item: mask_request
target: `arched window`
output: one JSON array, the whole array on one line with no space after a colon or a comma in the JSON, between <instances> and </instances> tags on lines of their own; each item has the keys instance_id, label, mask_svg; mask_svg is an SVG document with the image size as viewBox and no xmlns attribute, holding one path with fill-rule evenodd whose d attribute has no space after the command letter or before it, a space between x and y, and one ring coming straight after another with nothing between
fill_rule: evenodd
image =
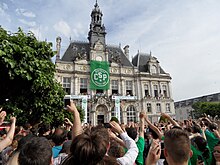
<instances>
[{"instance_id":1,"label":"arched window","mask_svg":"<svg viewBox=\"0 0 220 165\"><path fill-rule=\"evenodd\" d=\"M134 106L132 105L130 105L127 109L127 123L130 121L136 122L137 121L136 116L136 111Z\"/></svg>"},{"instance_id":2,"label":"arched window","mask_svg":"<svg viewBox=\"0 0 220 165\"><path fill-rule=\"evenodd\" d=\"M152 65L150 70L152 74L156 74L157 72L157 67L154 65Z\"/></svg>"}]
</instances>

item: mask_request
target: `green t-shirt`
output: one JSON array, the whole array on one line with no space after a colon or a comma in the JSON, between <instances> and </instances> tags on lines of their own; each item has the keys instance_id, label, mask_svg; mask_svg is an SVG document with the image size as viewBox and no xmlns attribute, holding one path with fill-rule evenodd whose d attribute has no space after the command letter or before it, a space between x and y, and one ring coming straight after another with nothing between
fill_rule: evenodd
<instances>
[{"instance_id":1,"label":"green t-shirt","mask_svg":"<svg viewBox=\"0 0 220 165\"><path fill-rule=\"evenodd\" d=\"M208 130L206 130L205 133L209 148L210 148L211 152L213 152L215 146L219 141L219 139L213 134L215 133L213 133Z\"/></svg>"},{"instance_id":2,"label":"green t-shirt","mask_svg":"<svg viewBox=\"0 0 220 165\"><path fill-rule=\"evenodd\" d=\"M143 165L144 163L143 153L144 151L145 141L143 137L139 137L138 141L136 143L137 147L139 151L138 155L136 159L136 164L139 165Z\"/></svg>"},{"instance_id":3,"label":"green t-shirt","mask_svg":"<svg viewBox=\"0 0 220 165\"><path fill-rule=\"evenodd\" d=\"M209 153L209 157L210 158L206 159L202 156L202 152L197 149L192 145L191 144L191 149L193 153L192 157L190 159L191 165L196 165L197 164L198 156L200 156L205 164L206 165L210 165L212 161L212 155L210 150L208 146L206 147L208 148L210 152Z\"/></svg>"}]
</instances>

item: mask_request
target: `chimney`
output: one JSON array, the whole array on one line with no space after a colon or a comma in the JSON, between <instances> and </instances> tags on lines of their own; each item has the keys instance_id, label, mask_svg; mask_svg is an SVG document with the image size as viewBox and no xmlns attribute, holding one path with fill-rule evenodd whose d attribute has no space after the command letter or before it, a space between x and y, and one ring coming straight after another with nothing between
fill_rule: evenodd
<instances>
[{"instance_id":1,"label":"chimney","mask_svg":"<svg viewBox=\"0 0 220 165\"><path fill-rule=\"evenodd\" d=\"M56 48L57 52L56 57L56 61L59 60L60 60L60 56L61 42L61 37L58 36L56 39Z\"/></svg>"},{"instance_id":2,"label":"chimney","mask_svg":"<svg viewBox=\"0 0 220 165\"><path fill-rule=\"evenodd\" d=\"M124 53L129 60L129 45L127 45L122 49L124 49Z\"/></svg>"}]
</instances>

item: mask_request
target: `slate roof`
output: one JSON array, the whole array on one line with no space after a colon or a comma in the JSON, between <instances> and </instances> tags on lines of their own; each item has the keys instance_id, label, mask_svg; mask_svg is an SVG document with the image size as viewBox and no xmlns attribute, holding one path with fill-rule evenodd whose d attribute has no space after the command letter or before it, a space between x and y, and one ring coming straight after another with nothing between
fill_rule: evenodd
<instances>
[{"instance_id":1,"label":"slate roof","mask_svg":"<svg viewBox=\"0 0 220 165\"><path fill-rule=\"evenodd\" d=\"M150 60L151 56L150 54L143 53L139 53L135 55L132 60L132 64L137 67L138 67L139 71L142 72L148 72L149 74L149 70L148 61ZM160 73L165 74L167 73L160 67Z\"/></svg>"},{"instance_id":2,"label":"slate roof","mask_svg":"<svg viewBox=\"0 0 220 165\"><path fill-rule=\"evenodd\" d=\"M85 42L82 42L77 41L70 43L69 47L68 47L63 56L61 59L61 61L71 62L75 60L75 56L79 53L86 53L86 60L89 61L90 46L89 43ZM133 66L129 60L125 55L121 48L114 46L108 46L107 44L107 50L109 54L109 62L113 61L112 60L112 57L117 57L118 55L121 62L122 66L128 66L132 67Z\"/></svg>"}]
</instances>

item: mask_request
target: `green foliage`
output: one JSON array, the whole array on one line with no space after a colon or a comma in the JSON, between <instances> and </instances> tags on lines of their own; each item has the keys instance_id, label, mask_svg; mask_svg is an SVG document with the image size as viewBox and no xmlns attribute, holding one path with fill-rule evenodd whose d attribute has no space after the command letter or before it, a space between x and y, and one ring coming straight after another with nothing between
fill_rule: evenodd
<instances>
[{"instance_id":1,"label":"green foliage","mask_svg":"<svg viewBox=\"0 0 220 165\"><path fill-rule=\"evenodd\" d=\"M220 102L196 102L198 103L194 103L192 106L192 107L194 110L194 115L196 118L201 117L204 113L213 117L217 116L216 115L220 116Z\"/></svg>"},{"instance_id":2,"label":"green foliage","mask_svg":"<svg viewBox=\"0 0 220 165\"><path fill-rule=\"evenodd\" d=\"M52 44L44 41L39 41L35 38L34 34L30 32L26 34L19 28L17 33L11 34L9 33L0 26L0 72L1 76L0 81L0 106L4 107L8 113L14 113L17 117L18 123L22 124L26 122L29 122L33 124L37 123L41 121L53 124L57 124L63 121L65 114L63 108L64 104L63 103L64 92L60 84L54 79L55 69L55 65L51 62L51 58L54 56L54 52L52 50ZM6 103L6 98L8 100Z\"/></svg>"},{"instance_id":3,"label":"green foliage","mask_svg":"<svg viewBox=\"0 0 220 165\"><path fill-rule=\"evenodd\" d=\"M114 117L111 117L110 121L114 121L118 123L119 123L119 122L118 118L113 116Z\"/></svg>"}]
</instances>

